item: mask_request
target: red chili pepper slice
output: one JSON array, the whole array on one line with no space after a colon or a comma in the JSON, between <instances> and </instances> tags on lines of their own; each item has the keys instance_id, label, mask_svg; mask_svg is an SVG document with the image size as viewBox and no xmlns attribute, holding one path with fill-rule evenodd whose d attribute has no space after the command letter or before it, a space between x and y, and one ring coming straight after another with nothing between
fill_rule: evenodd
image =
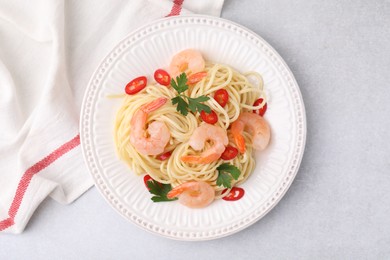
<instances>
[{"instance_id":1,"label":"red chili pepper slice","mask_svg":"<svg viewBox=\"0 0 390 260\"><path fill-rule=\"evenodd\" d=\"M141 76L134 79L127 84L125 88L125 92L130 95L136 94L137 93L146 87L147 83L147 79L145 76Z\"/></svg>"},{"instance_id":2,"label":"red chili pepper slice","mask_svg":"<svg viewBox=\"0 0 390 260\"><path fill-rule=\"evenodd\" d=\"M218 120L218 116L212 109L210 113L206 113L203 109L200 114L201 115L201 119L205 122L209 124L215 124Z\"/></svg>"},{"instance_id":3,"label":"red chili pepper slice","mask_svg":"<svg viewBox=\"0 0 390 260\"><path fill-rule=\"evenodd\" d=\"M147 189L150 190L150 188L149 188L147 183L152 180L153 180L150 175L145 175L143 179L144 181L144 183Z\"/></svg>"},{"instance_id":4,"label":"red chili pepper slice","mask_svg":"<svg viewBox=\"0 0 390 260\"><path fill-rule=\"evenodd\" d=\"M162 161L166 160L171 156L171 152L169 151L164 153L163 153L157 156L157 160L158 159Z\"/></svg>"},{"instance_id":5,"label":"red chili pepper slice","mask_svg":"<svg viewBox=\"0 0 390 260\"><path fill-rule=\"evenodd\" d=\"M265 113L267 109L267 103L265 103L262 108L261 108L257 110L253 110L253 113L260 114L258 115L263 116ZM263 98L261 98L257 99L254 103L253 106L257 106L259 105L263 102Z\"/></svg>"},{"instance_id":6,"label":"red chili pepper slice","mask_svg":"<svg viewBox=\"0 0 390 260\"><path fill-rule=\"evenodd\" d=\"M171 81L171 77L170 77L169 73L162 69L157 69L154 74L154 79L160 84L165 86L169 86Z\"/></svg>"},{"instance_id":7,"label":"red chili pepper slice","mask_svg":"<svg viewBox=\"0 0 390 260\"><path fill-rule=\"evenodd\" d=\"M149 191L150 189L148 186L148 182L153 181L155 180L150 176L151 175L146 174L143 179L144 181L145 186ZM162 184L158 182L157 183L162 187Z\"/></svg>"},{"instance_id":8,"label":"red chili pepper slice","mask_svg":"<svg viewBox=\"0 0 390 260\"><path fill-rule=\"evenodd\" d=\"M214 98L221 107L223 107L227 104L229 99L229 95L227 91L224 89L220 89L216 91L214 95Z\"/></svg>"},{"instance_id":9,"label":"red chili pepper slice","mask_svg":"<svg viewBox=\"0 0 390 260\"><path fill-rule=\"evenodd\" d=\"M233 187L228 194L224 197L221 199L228 201L236 201L240 199L244 196L245 192L243 188L237 187ZM225 192L225 191L226 190L222 191Z\"/></svg>"},{"instance_id":10,"label":"red chili pepper slice","mask_svg":"<svg viewBox=\"0 0 390 260\"><path fill-rule=\"evenodd\" d=\"M238 152L238 149L232 146L227 146L224 152L222 153L221 158L224 160L229 160L233 159L237 156Z\"/></svg>"}]
</instances>

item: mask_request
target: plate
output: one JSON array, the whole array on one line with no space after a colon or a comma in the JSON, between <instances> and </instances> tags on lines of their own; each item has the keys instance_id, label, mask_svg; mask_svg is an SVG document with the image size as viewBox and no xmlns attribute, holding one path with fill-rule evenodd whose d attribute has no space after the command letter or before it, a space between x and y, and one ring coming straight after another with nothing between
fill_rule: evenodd
<instances>
[{"instance_id":1,"label":"plate","mask_svg":"<svg viewBox=\"0 0 390 260\"><path fill-rule=\"evenodd\" d=\"M151 23L136 30L119 43L100 64L90 81L83 100L80 125L81 146L86 164L98 189L111 206L129 221L146 230L169 238L181 240L208 240L230 235L249 226L259 220L276 205L288 189L298 170L304 150L306 135L306 122L304 106L300 91L293 75L283 60L271 46L259 36L242 26L225 19L196 15L165 18ZM175 53L188 48L201 50L206 60L227 64L241 71L256 71L262 74L268 99L268 109L266 115L272 130L272 137L270 145L265 151L256 155L256 168L248 180L242 186L246 192L245 196L240 200L233 202L217 200L205 209L190 209L176 202L154 203L150 200L151 196L144 186L142 176L138 176L131 172L125 163L119 160L115 150L113 135L114 118L123 101L107 97L113 94L123 93L125 84L139 75L147 75L151 78L156 68L167 68L171 58Z\"/></svg>"}]
</instances>

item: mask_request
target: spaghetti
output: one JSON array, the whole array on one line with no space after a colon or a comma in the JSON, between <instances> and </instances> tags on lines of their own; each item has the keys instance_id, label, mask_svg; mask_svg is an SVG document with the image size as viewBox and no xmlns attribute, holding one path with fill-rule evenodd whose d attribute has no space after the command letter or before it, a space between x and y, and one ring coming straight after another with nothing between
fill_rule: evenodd
<instances>
[{"instance_id":1,"label":"spaghetti","mask_svg":"<svg viewBox=\"0 0 390 260\"><path fill-rule=\"evenodd\" d=\"M211 185L215 191L216 198L220 198L226 195L230 190L217 184L218 173L217 168L222 164L228 162L240 170L240 176L232 181L231 186L233 187L245 181L254 170L255 162L252 152L252 144L251 135L244 133L246 149L243 153L239 153L234 159L230 160L219 159L208 164L185 163L181 159L183 155L198 155L207 150L213 145L211 141L207 141L202 151L195 151L189 144L189 140L196 128L205 123L201 118L200 113L189 113L185 115L178 113L175 105L169 101L178 94L173 88L162 86L156 83L149 85L135 95L125 95L123 104L117 114L115 122L115 144L120 158L138 175L147 173L155 180L164 184L170 184L174 187L190 181L204 181ZM191 86L184 92L188 97L195 98L203 95L211 98L203 103L208 106L217 114L218 118L216 125L223 129L229 139L229 146L237 147L230 129L231 124L238 119L241 113L248 112L262 108L266 103L266 97L263 88L263 81L261 75L256 72L240 73L229 66L220 64L206 63L204 70L208 74L203 79ZM171 156L164 161L157 155L146 155L139 152L132 144L129 137L133 129L130 123L135 113L140 107L162 97L168 100L162 107L148 114L147 125L155 121L164 123L170 131L170 138L164 149L165 152L170 152ZM229 96L229 102L223 107L212 97L219 89L225 89ZM262 97L262 102L254 106L255 101Z\"/></svg>"}]
</instances>

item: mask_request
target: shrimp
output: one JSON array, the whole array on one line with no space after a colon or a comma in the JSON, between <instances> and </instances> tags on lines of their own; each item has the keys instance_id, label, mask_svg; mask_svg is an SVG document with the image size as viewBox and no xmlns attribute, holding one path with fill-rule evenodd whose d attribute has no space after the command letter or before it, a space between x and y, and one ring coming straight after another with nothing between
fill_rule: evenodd
<instances>
[{"instance_id":1,"label":"shrimp","mask_svg":"<svg viewBox=\"0 0 390 260\"><path fill-rule=\"evenodd\" d=\"M131 123L130 141L131 143L139 153L146 155L156 155L161 154L166 146L170 139L170 133L168 128L165 123L157 121L151 122L147 128L147 118L149 113L156 110L162 106L167 102L167 98L162 97L140 107L134 114L131 120L130 125Z\"/></svg>"},{"instance_id":2,"label":"shrimp","mask_svg":"<svg viewBox=\"0 0 390 260\"><path fill-rule=\"evenodd\" d=\"M169 67L169 71L172 78L176 78L178 76L182 73L185 72L187 75L197 73L203 71L205 67L205 60L204 60L202 55L199 51L191 49L186 49L173 56L172 60Z\"/></svg>"},{"instance_id":3,"label":"shrimp","mask_svg":"<svg viewBox=\"0 0 390 260\"><path fill-rule=\"evenodd\" d=\"M206 141L210 140L214 143L210 148L206 150L199 155L186 155L181 157L181 161L191 163L205 164L213 162L219 159L221 155L224 151L225 147L228 143L228 139L227 135L224 130L220 127L214 125L208 124L204 124L196 128L193 133L189 140L189 144L193 149L198 151L203 149Z\"/></svg>"},{"instance_id":4,"label":"shrimp","mask_svg":"<svg viewBox=\"0 0 390 260\"><path fill-rule=\"evenodd\" d=\"M245 128L252 136L253 144L253 148L258 150L262 150L266 148L270 140L271 133L270 128L268 124L264 118L256 114L248 112L244 112L239 116L237 120L232 123L231 128L231 132L234 138L234 140L240 152L240 153L244 153L246 149L245 141L242 134Z\"/></svg>"},{"instance_id":5,"label":"shrimp","mask_svg":"<svg viewBox=\"0 0 390 260\"><path fill-rule=\"evenodd\" d=\"M178 197L180 203L188 207L193 208L202 208L207 206L214 200L215 196L215 192L211 185L205 182L201 181L191 181L182 184L174 188L168 192L167 197L171 199L172 198Z\"/></svg>"}]
</instances>

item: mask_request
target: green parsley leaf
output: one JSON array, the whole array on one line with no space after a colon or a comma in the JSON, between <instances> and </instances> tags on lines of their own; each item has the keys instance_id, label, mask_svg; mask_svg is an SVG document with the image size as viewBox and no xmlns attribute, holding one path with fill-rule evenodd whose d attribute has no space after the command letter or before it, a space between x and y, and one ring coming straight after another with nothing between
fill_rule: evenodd
<instances>
[{"instance_id":1,"label":"green parsley leaf","mask_svg":"<svg viewBox=\"0 0 390 260\"><path fill-rule=\"evenodd\" d=\"M203 95L195 98L191 98L183 94L182 93L188 89L187 81L187 77L185 73L183 73L176 77L176 81L173 79L171 79L171 86L178 92L178 96L171 99L173 105L177 104L176 110L185 116L187 115L189 109L193 113L204 111L207 113L211 113L211 108L207 105L200 103L206 101L210 99L209 97ZM184 100L187 99L187 103L186 100Z\"/></svg>"},{"instance_id":2,"label":"green parsley leaf","mask_svg":"<svg viewBox=\"0 0 390 260\"><path fill-rule=\"evenodd\" d=\"M188 105L183 99L181 96L177 96L177 97L171 99L173 105L178 104L176 108L176 110L185 116L188 114Z\"/></svg>"},{"instance_id":3,"label":"green parsley leaf","mask_svg":"<svg viewBox=\"0 0 390 260\"><path fill-rule=\"evenodd\" d=\"M202 102L209 100L210 98L206 96L200 96L196 98L193 98L187 97L188 102L188 106L191 111L191 112L196 113L196 111L201 112L203 109L206 112L210 113L211 111L210 107L209 107L206 105L199 103Z\"/></svg>"},{"instance_id":4,"label":"green parsley leaf","mask_svg":"<svg viewBox=\"0 0 390 260\"><path fill-rule=\"evenodd\" d=\"M205 96L198 96L200 97L192 98L188 98L192 100L191 101L199 103L200 102L204 102L210 99L209 97Z\"/></svg>"},{"instance_id":5,"label":"green parsley leaf","mask_svg":"<svg viewBox=\"0 0 390 260\"><path fill-rule=\"evenodd\" d=\"M241 173L239 169L233 165L226 163L224 163L217 167L218 173L218 175L216 183L217 185L221 186L221 185L227 188L231 188L231 183L232 179L237 180L239 177Z\"/></svg>"},{"instance_id":6,"label":"green parsley leaf","mask_svg":"<svg viewBox=\"0 0 390 260\"><path fill-rule=\"evenodd\" d=\"M177 198L173 198L171 199L167 198L167 195L168 193L172 188L170 184L162 184L154 180L149 180L147 183L148 188L150 193L156 195L151 198L151 199L153 202L157 202L172 201L177 200Z\"/></svg>"},{"instance_id":7,"label":"green parsley leaf","mask_svg":"<svg viewBox=\"0 0 390 260\"><path fill-rule=\"evenodd\" d=\"M190 101L189 97L188 99L189 103L188 101L188 107L191 111L192 113L196 113L197 109L197 107L196 103Z\"/></svg>"},{"instance_id":8,"label":"green parsley leaf","mask_svg":"<svg viewBox=\"0 0 390 260\"><path fill-rule=\"evenodd\" d=\"M161 202L172 201L176 199L177 198L173 199L169 199L165 197L155 196L154 196L150 199L154 202Z\"/></svg>"},{"instance_id":9,"label":"green parsley leaf","mask_svg":"<svg viewBox=\"0 0 390 260\"><path fill-rule=\"evenodd\" d=\"M230 174L223 172L219 172L216 183L219 186L223 186L227 188L231 188L231 184L232 178Z\"/></svg>"},{"instance_id":10,"label":"green parsley leaf","mask_svg":"<svg viewBox=\"0 0 390 260\"><path fill-rule=\"evenodd\" d=\"M171 86L180 94L188 89L187 81L187 77L185 73L183 73L176 77L176 81L173 79L171 79Z\"/></svg>"},{"instance_id":11,"label":"green parsley leaf","mask_svg":"<svg viewBox=\"0 0 390 260\"><path fill-rule=\"evenodd\" d=\"M203 102L209 100L210 98L206 96L200 96L196 98L193 98L187 97L190 110L194 113L197 111L199 112L204 111L207 113L209 113L211 112L211 108L208 106L201 103L199 102Z\"/></svg>"},{"instance_id":12,"label":"green parsley leaf","mask_svg":"<svg viewBox=\"0 0 390 260\"><path fill-rule=\"evenodd\" d=\"M240 171L236 166L226 163L222 163L217 169L217 170L222 171L229 172L236 181L239 177L241 172Z\"/></svg>"}]
</instances>

